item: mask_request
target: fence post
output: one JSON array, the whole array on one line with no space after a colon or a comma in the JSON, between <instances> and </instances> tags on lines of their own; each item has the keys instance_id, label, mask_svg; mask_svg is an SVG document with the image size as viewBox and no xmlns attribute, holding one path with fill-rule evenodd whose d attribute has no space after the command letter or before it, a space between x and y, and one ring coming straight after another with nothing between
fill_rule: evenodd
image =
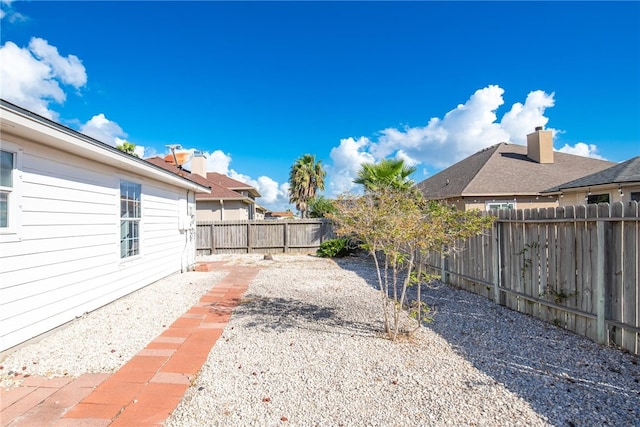
<instances>
[{"instance_id":1,"label":"fence post","mask_svg":"<svg viewBox=\"0 0 640 427\"><path fill-rule=\"evenodd\" d=\"M215 254L214 232L214 223L211 223L209 228L210 232L210 253L211 255Z\"/></svg>"},{"instance_id":2,"label":"fence post","mask_svg":"<svg viewBox=\"0 0 640 427\"><path fill-rule=\"evenodd\" d=\"M246 240L247 246L247 253L252 253L252 247L251 224L249 219L247 222L246 236L247 242Z\"/></svg>"},{"instance_id":3,"label":"fence post","mask_svg":"<svg viewBox=\"0 0 640 427\"><path fill-rule=\"evenodd\" d=\"M448 283L448 257L446 254L446 247L443 247L443 249L441 253L441 279L444 284Z\"/></svg>"},{"instance_id":4,"label":"fence post","mask_svg":"<svg viewBox=\"0 0 640 427\"><path fill-rule=\"evenodd\" d=\"M283 252L286 253L288 252L289 240L289 220L287 219L284 224L284 243Z\"/></svg>"},{"instance_id":5,"label":"fence post","mask_svg":"<svg viewBox=\"0 0 640 427\"><path fill-rule=\"evenodd\" d=\"M596 294L596 311L597 317L596 322L597 338L599 344L606 344L606 336L605 309L605 280L604 269L605 265L604 252L604 221L597 219L596 224L597 250L596 255L596 276L595 280Z\"/></svg>"},{"instance_id":6,"label":"fence post","mask_svg":"<svg viewBox=\"0 0 640 427\"><path fill-rule=\"evenodd\" d=\"M501 284L500 263L500 225L496 220L493 225L495 225L493 229L495 233L493 246L492 251L493 269L494 297L494 302L500 305L500 288Z\"/></svg>"}]
</instances>

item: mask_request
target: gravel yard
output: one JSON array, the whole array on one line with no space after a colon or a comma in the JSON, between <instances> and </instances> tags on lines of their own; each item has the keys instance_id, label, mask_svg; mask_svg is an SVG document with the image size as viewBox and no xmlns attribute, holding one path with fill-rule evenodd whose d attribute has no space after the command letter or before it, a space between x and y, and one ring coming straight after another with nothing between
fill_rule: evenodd
<instances>
[{"instance_id":1,"label":"gravel yard","mask_svg":"<svg viewBox=\"0 0 640 427\"><path fill-rule=\"evenodd\" d=\"M381 300L375 288L375 273L367 259L351 258L334 261L311 256L275 255L273 261L263 260L261 255L217 256L210 259L262 267L202 369L166 426L263 426L285 425L308 426L497 426L589 426L593 425L640 426L640 368L636 357L602 346L534 319L496 305L477 295L443 286L425 291L427 302L438 310L434 320L411 337L394 343L382 337ZM8 372L29 364L29 372L53 375L77 375L83 372L111 372L161 332L162 327L180 315L221 276L222 272L176 274L105 308L89 314L43 340L20 349L2 362L3 386L11 385ZM129 350L124 351L129 334L136 337ZM149 304L149 296L159 294L161 303ZM169 297L176 294L189 293L187 298ZM170 320L157 320L166 312Z\"/></svg>"}]
</instances>

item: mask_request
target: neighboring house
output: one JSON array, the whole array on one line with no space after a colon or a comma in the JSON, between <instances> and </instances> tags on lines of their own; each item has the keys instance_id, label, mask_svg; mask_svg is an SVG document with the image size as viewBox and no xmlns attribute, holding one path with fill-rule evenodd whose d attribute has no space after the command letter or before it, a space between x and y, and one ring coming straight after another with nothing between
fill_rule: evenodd
<instances>
[{"instance_id":1,"label":"neighboring house","mask_svg":"<svg viewBox=\"0 0 640 427\"><path fill-rule=\"evenodd\" d=\"M615 165L599 172L594 173L575 180L558 185L543 192L545 194L560 196L560 205L564 206L569 205L600 203L608 203L634 201L640 202L640 155Z\"/></svg>"},{"instance_id":2,"label":"neighboring house","mask_svg":"<svg viewBox=\"0 0 640 427\"><path fill-rule=\"evenodd\" d=\"M209 193L208 187L168 172L149 163L1 99L0 104L0 156L0 353L176 272L190 270L195 264L194 216L196 193Z\"/></svg>"},{"instance_id":3,"label":"neighboring house","mask_svg":"<svg viewBox=\"0 0 640 427\"><path fill-rule=\"evenodd\" d=\"M598 172L616 164L612 162L553 151L552 132L536 128L534 133L527 135L527 147L503 142L484 149L415 185L428 200L441 200L465 210L474 209L486 210L496 208L513 208L520 209L531 208L554 207L559 205L559 194L542 193L546 190L562 183L582 177L588 174Z\"/></svg>"},{"instance_id":4,"label":"neighboring house","mask_svg":"<svg viewBox=\"0 0 640 427\"><path fill-rule=\"evenodd\" d=\"M204 186L208 186L211 190L205 194L201 193L196 195L196 221L211 221L216 220L245 218L247 214L247 204L241 202L246 199L241 195L231 190L209 181L199 175L191 173L160 157L152 157L145 160L172 173L179 175L196 182ZM215 202L211 202L210 198L215 198ZM199 199L203 196L205 196L204 200Z\"/></svg>"},{"instance_id":5,"label":"neighboring house","mask_svg":"<svg viewBox=\"0 0 640 427\"><path fill-rule=\"evenodd\" d=\"M219 173L206 173L206 159L201 152L196 151L191 160L191 171L175 166L171 155L164 158L156 157L145 159L148 161L173 173L186 177L199 183L210 187L210 192L196 195L196 221L246 220L259 219L265 208L258 208L255 199L261 195L254 187Z\"/></svg>"},{"instance_id":6,"label":"neighboring house","mask_svg":"<svg viewBox=\"0 0 640 427\"><path fill-rule=\"evenodd\" d=\"M254 219L261 220L265 219L265 216L268 210L264 207L256 204L255 208L256 214L256 218Z\"/></svg>"},{"instance_id":7,"label":"neighboring house","mask_svg":"<svg viewBox=\"0 0 640 427\"><path fill-rule=\"evenodd\" d=\"M293 212L291 211L284 211L282 212L266 212L265 217L265 219L274 219L279 220L290 219L294 219L295 217Z\"/></svg>"},{"instance_id":8,"label":"neighboring house","mask_svg":"<svg viewBox=\"0 0 640 427\"><path fill-rule=\"evenodd\" d=\"M207 185L212 190L207 193L196 195L196 221L214 221L260 219L264 216L264 208L258 207L255 199L261 195L257 190L249 185L218 173L206 172L206 159L201 152L196 151L191 160L191 171L175 166L171 155L164 157L153 157L145 160L171 172L186 177L203 185Z\"/></svg>"},{"instance_id":9,"label":"neighboring house","mask_svg":"<svg viewBox=\"0 0 640 427\"><path fill-rule=\"evenodd\" d=\"M213 191L209 194L199 194L196 199L197 203L197 221L232 220L252 220L257 219L258 215L256 212L256 199L262 195L254 187L219 173L206 172L206 159L203 154L199 152L195 152L191 164L192 173L199 175L220 188L224 188L232 193L225 192L224 194ZM231 195L235 192L235 196Z\"/></svg>"}]
</instances>

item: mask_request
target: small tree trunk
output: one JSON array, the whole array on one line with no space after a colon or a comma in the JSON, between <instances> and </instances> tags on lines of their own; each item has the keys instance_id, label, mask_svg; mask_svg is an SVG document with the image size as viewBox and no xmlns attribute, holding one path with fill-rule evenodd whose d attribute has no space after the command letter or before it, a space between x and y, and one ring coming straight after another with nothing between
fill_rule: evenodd
<instances>
[{"instance_id":1,"label":"small tree trunk","mask_svg":"<svg viewBox=\"0 0 640 427\"><path fill-rule=\"evenodd\" d=\"M399 317L400 311L403 307L406 296L406 291L410 282L411 278L411 274L413 270L414 261L415 257L415 252L412 250L410 250L410 256L408 261L407 266L406 276L403 282L401 291L400 300L396 302L395 323L395 327L394 336L393 340L395 340L399 331Z\"/></svg>"},{"instance_id":2,"label":"small tree trunk","mask_svg":"<svg viewBox=\"0 0 640 427\"><path fill-rule=\"evenodd\" d=\"M422 257L420 257L417 262L418 263L417 276L417 293L416 297L417 301L417 306L418 308L416 317L418 322L418 327L422 326L421 325L421 316L422 312L421 297L421 285L422 279L421 281L422 273Z\"/></svg>"},{"instance_id":3,"label":"small tree trunk","mask_svg":"<svg viewBox=\"0 0 640 427\"><path fill-rule=\"evenodd\" d=\"M383 282L380 270L380 266L377 258L375 249L372 249L371 253L374 259L375 266L381 293L383 299L384 325L385 333L390 334L390 326L388 312L388 301L386 281L386 273L384 282ZM386 261L385 263L385 269L386 267Z\"/></svg>"}]
</instances>

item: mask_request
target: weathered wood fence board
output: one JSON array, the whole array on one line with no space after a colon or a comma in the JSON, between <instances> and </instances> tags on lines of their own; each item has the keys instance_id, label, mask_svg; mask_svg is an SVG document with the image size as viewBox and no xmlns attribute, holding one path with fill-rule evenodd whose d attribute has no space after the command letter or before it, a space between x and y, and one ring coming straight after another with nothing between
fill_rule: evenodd
<instances>
[{"instance_id":1,"label":"weathered wood fence board","mask_svg":"<svg viewBox=\"0 0 640 427\"><path fill-rule=\"evenodd\" d=\"M640 352L640 228L637 202L537 209L492 211L498 218L490 231L461 243L462 250L452 251L446 258L432 252L422 258L426 265L444 274L444 280L451 284L484 296L510 308L539 318L604 344L612 343L636 354Z\"/></svg>"},{"instance_id":2,"label":"weathered wood fence board","mask_svg":"<svg viewBox=\"0 0 640 427\"><path fill-rule=\"evenodd\" d=\"M269 220L197 222L196 235L198 255L226 253L302 253L315 252L325 240L335 237L333 231L333 227L329 221L320 219L310 219L306 220Z\"/></svg>"}]
</instances>

